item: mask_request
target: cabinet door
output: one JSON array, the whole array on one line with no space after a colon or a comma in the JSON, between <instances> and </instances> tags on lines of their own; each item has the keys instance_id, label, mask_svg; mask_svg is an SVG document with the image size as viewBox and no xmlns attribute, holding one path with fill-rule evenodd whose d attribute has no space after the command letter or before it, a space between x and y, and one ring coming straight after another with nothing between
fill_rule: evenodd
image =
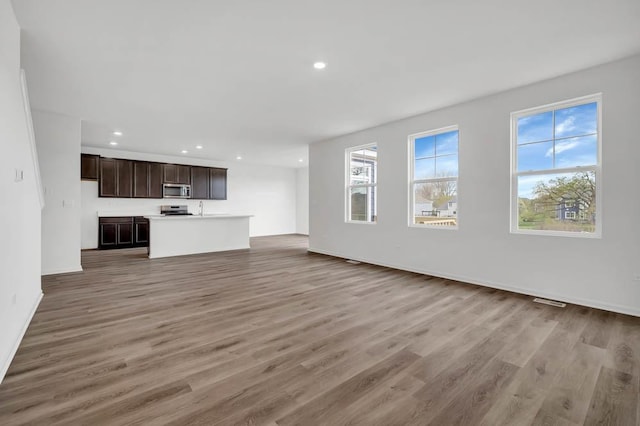
<instances>
[{"instance_id":1,"label":"cabinet door","mask_svg":"<svg viewBox=\"0 0 640 426\"><path fill-rule=\"evenodd\" d=\"M115 248L117 244L117 223L99 223L99 249L110 248Z\"/></svg>"},{"instance_id":2,"label":"cabinet door","mask_svg":"<svg viewBox=\"0 0 640 426\"><path fill-rule=\"evenodd\" d=\"M163 163L149 163L149 185L148 198L163 198Z\"/></svg>"},{"instance_id":3,"label":"cabinet door","mask_svg":"<svg viewBox=\"0 0 640 426\"><path fill-rule=\"evenodd\" d=\"M125 248L133 246L133 217L99 217L99 249L106 249Z\"/></svg>"},{"instance_id":4,"label":"cabinet door","mask_svg":"<svg viewBox=\"0 0 640 426\"><path fill-rule=\"evenodd\" d=\"M99 156L86 154L81 154L81 180L98 180L99 160Z\"/></svg>"},{"instance_id":5,"label":"cabinet door","mask_svg":"<svg viewBox=\"0 0 640 426\"><path fill-rule=\"evenodd\" d=\"M133 245L133 224L131 220L129 223L123 223L117 224L117 243L118 247L127 247Z\"/></svg>"},{"instance_id":6,"label":"cabinet door","mask_svg":"<svg viewBox=\"0 0 640 426\"><path fill-rule=\"evenodd\" d=\"M123 198L128 198L132 197L133 169L132 164L133 162L129 160L125 160L117 159L117 196Z\"/></svg>"},{"instance_id":7,"label":"cabinet door","mask_svg":"<svg viewBox=\"0 0 640 426\"><path fill-rule=\"evenodd\" d=\"M133 162L133 198L149 198L149 163L138 161Z\"/></svg>"},{"instance_id":8,"label":"cabinet door","mask_svg":"<svg viewBox=\"0 0 640 426\"><path fill-rule=\"evenodd\" d=\"M163 164L163 183L186 184L191 184L191 166L186 165L168 164Z\"/></svg>"},{"instance_id":9,"label":"cabinet door","mask_svg":"<svg viewBox=\"0 0 640 426\"><path fill-rule=\"evenodd\" d=\"M210 189L209 198L216 200L227 200L227 169L214 168L210 168Z\"/></svg>"},{"instance_id":10,"label":"cabinet door","mask_svg":"<svg viewBox=\"0 0 640 426\"><path fill-rule=\"evenodd\" d=\"M182 184L191 184L191 166L185 165L177 165L177 183Z\"/></svg>"},{"instance_id":11,"label":"cabinet door","mask_svg":"<svg viewBox=\"0 0 640 426\"><path fill-rule=\"evenodd\" d=\"M201 167L191 166L191 199L209 199L209 168L205 167Z\"/></svg>"},{"instance_id":12,"label":"cabinet door","mask_svg":"<svg viewBox=\"0 0 640 426\"><path fill-rule=\"evenodd\" d=\"M178 172L177 165L173 164L163 164L163 183L178 183Z\"/></svg>"},{"instance_id":13,"label":"cabinet door","mask_svg":"<svg viewBox=\"0 0 640 426\"><path fill-rule=\"evenodd\" d=\"M117 197L117 184L116 161L115 159L104 158L100 158L100 171L99 194L100 197Z\"/></svg>"},{"instance_id":14,"label":"cabinet door","mask_svg":"<svg viewBox=\"0 0 640 426\"><path fill-rule=\"evenodd\" d=\"M148 220L142 217L136 217L134 220L134 247L143 247L149 245L149 224Z\"/></svg>"}]
</instances>

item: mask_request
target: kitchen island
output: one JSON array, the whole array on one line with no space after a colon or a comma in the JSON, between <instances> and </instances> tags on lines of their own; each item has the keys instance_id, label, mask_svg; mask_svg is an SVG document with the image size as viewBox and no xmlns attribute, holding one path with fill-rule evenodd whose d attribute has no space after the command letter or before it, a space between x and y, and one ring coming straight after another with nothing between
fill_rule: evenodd
<instances>
[{"instance_id":1,"label":"kitchen island","mask_svg":"<svg viewBox=\"0 0 640 426\"><path fill-rule=\"evenodd\" d=\"M250 249L249 236L249 221L250 215L210 214L209 215L169 216L153 215L145 216L149 221L149 258L155 258L242 249Z\"/></svg>"}]
</instances>

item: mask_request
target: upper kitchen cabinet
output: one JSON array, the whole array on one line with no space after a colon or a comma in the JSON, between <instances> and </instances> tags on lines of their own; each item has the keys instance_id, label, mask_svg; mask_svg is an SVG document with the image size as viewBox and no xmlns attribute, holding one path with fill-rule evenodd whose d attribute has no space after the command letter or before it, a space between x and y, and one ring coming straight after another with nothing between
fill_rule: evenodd
<instances>
[{"instance_id":1,"label":"upper kitchen cabinet","mask_svg":"<svg viewBox=\"0 0 640 426\"><path fill-rule=\"evenodd\" d=\"M186 165L168 164L163 165L164 172L164 176L163 183L184 184L191 184L191 166Z\"/></svg>"},{"instance_id":2,"label":"upper kitchen cabinet","mask_svg":"<svg viewBox=\"0 0 640 426\"><path fill-rule=\"evenodd\" d=\"M149 181L148 198L163 198L163 164L159 163L149 162Z\"/></svg>"},{"instance_id":3,"label":"upper kitchen cabinet","mask_svg":"<svg viewBox=\"0 0 640 426\"><path fill-rule=\"evenodd\" d=\"M81 154L81 180L98 180L99 160L99 155Z\"/></svg>"},{"instance_id":4,"label":"upper kitchen cabinet","mask_svg":"<svg viewBox=\"0 0 640 426\"><path fill-rule=\"evenodd\" d=\"M99 197L113 197L130 198L132 195L133 171L133 162L129 160L114 159L106 158L100 158L100 172Z\"/></svg>"},{"instance_id":5,"label":"upper kitchen cabinet","mask_svg":"<svg viewBox=\"0 0 640 426\"><path fill-rule=\"evenodd\" d=\"M150 175L149 170L149 163L142 161L133 161L133 198L149 198L149 179Z\"/></svg>"},{"instance_id":6,"label":"upper kitchen cabinet","mask_svg":"<svg viewBox=\"0 0 640 426\"><path fill-rule=\"evenodd\" d=\"M162 164L142 161L133 161L133 198L163 198L162 189Z\"/></svg>"},{"instance_id":7,"label":"upper kitchen cabinet","mask_svg":"<svg viewBox=\"0 0 640 426\"><path fill-rule=\"evenodd\" d=\"M191 166L191 199L209 199L209 192L210 188L209 179L210 174L209 172L209 168L205 167Z\"/></svg>"},{"instance_id":8,"label":"upper kitchen cabinet","mask_svg":"<svg viewBox=\"0 0 640 426\"><path fill-rule=\"evenodd\" d=\"M117 197L117 183L116 160L108 158L100 158L99 165L100 174L99 191L99 197Z\"/></svg>"},{"instance_id":9,"label":"upper kitchen cabinet","mask_svg":"<svg viewBox=\"0 0 640 426\"><path fill-rule=\"evenodd\" d=\"M209 186L209 199L216 200L227 200L227 169L217 168L210 168L209 171L210 174L209 179L210 188Z\"/></svg>"},{"instance_id":10,"label":"upper kitchen cabinet","mask_svg":"<svg viewBox=\"0 0 640 426\"><path fill-rule=\"evenodd\" d=\"M120 159L116 160L117 170L117 197L128 198L132 197L133 193L133 161L127 160L123 160Z\"/></svg>"}]
</instances>

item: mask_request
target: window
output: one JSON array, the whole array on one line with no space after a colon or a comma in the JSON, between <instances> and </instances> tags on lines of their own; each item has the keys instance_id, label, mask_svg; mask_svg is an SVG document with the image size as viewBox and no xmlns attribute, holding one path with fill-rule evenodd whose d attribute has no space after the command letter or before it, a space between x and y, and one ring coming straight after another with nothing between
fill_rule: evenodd
<instances>
[{"instance_id":1,"label":"window","mask_svg":"<svg viewBox=\"0 0 640 426\"><path fill-rule=\"evenodd\" d=\"M579 236L599 236L601 225L599 180L601 175L600 163L601 135L600 131L601 95L595 95L542 107L511 113L512 143L512 205L511 232L556 235Z\"/></svg>"},{"instance_id":2,"label":"window","mask_svg":"<svg viewBox=\"0 0 640 426\"><path fill-rule=\"evenodd\" d=\"M410 226L420 226L456 229L458 213L457 185L458 179L458 151L459 133L457 125L409 136L410 166Z\"/></svg>"},{"instance_id":3,"label":"window","mask_svg":"<svg viewBox=\"0 0 640 426\"><path fill-rule=\"evenodd\" d=\"M347 149L346 153L347 169L347 188L346 193L347 203L347 222L375 223L377 219L377 193L376 189L377 181L377 146L373 144Z\"/></svg>"}]
</instances>

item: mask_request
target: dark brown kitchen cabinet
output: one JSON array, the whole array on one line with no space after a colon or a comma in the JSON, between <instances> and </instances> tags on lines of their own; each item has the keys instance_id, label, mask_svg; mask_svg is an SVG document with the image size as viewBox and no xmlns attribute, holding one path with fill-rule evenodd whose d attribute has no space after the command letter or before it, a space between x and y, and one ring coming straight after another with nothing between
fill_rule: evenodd
<instances>
[{"instance_id":1,"label":"dark brown kitchen cabinet","mask_svg":"<svg viewBox=\"0 0 640 426\"><path fill-rule=\"evenodd\" d=\"M97 176L99 183L99 197L137 198L163 198L163 183L191 185L191 199L227 200L227 169L151 162L120 159L106 158L91 155L97 166ZM89 174L89 158L83 165L83 175L85 166Z\"/></svg>"},{"instance_id":2,"label":"dark brown kitchen cabinet","mask_svg":"<svg viewBox=\"0 0 640 426\"><path fill-rule=\"evenodd\" d=\"M183 184L191 184L191 166L186 165L170 164L164 164L164 183Z\"/></svg>"},{"instance_id":3,"label":"dark brown kitchen cabinet","mask_svg":"<svg viewBox=\"0 0 640 426\"><path fill-rule=\"evenodd\" d=\"M117 183L116 160L108 158L100 158L100 168L99 197L117 197Z\"/></svg>"},{"instance_id":4,"label":"dark brown kitchen cabinet","mask_svg":"<svg viewBox=\"0 0 640 426\"><path fill-rule=\"evenodd\" d=\"M227 200L227 169L217 168L210 168L209 171L210 174L209 179L210 188L209 186L209 199L216 200Z\"/></svg>"},{"instance_id":5,"label":"dark brown kitchen cabinet","mask_svg":"<svg viewBox=\"0 0 640 426\"><path fill-rule=\"evenodd\" d=\"M143 217L134 217L134 236L133 247L145 247L149 245L149 221Z\"/></svg>"},{"instance_id":6,"label":"dark brown kitchen cabinet","mask_svg":"<svg viewBox=\"0 0 640 426\"><path fill-rule=\"evenodd\" d=\"M117 196L123 198L128 198L132 197L133 193L133 161L127 160L123 160L120 159L116 160L117 168Z\"/></svg>"},{"instance_id":7,"label":"dark brown kitchen cabinet","mask_svg":"<svg viewBox=\"0 0 640 426\"><path fill-rule=\"evenodd\" d=\"M133 198L149 198L149 179L150 175L149 170L149 163L141 161L134 161L133 164Z\"/></svg>"},{"instance_id":8,"label":"dark brown kitchen cabinet","mask_svg":"<svg viewBox=\"0 0 640 426\"><path fill-rule=\"evenodd\" d=\"M99 248L102 249L133 247L133 233L134 233L132 217L101 217L99 220Z\"/></svg>"},{"instance_id":9,"label":"dark brown kitchen cabinet","mask_svg":"<svg viewBox=\"0 0 640 426\"><path fill-rule=\"evenodd\" d=\"M99 161L100 157L97 155L81 154L81 180L98 180Z\"/></svg>"},{"instance_id":10,"label":"dark brown kitchen cabinet","mask_svg":"<svg viewBox=\"0 0 640 426\"><path fill-rule=\"evenodd\" d=\"M163 164L159 163L149 162L149 185L148 198L163 198Z\"/></svg>"},{"instance_id":11,"label":"dark brown kitchen cabinet","mask_svg":"<svg viewBox=\"0 0 640 426\"><path fill-rule=\"evenodd\" d=\"M133 161L133 198L162 198L162 167L161 163L157 163L140 161Z\"/></svg>"},{"instance_id":12,"label":"dark brown kitchen cabinet","mask_svg":"<svg viewBox=\"0 0 640 426\"><path fill-rule=\"evenodd\" d=\"M115 249L120 248L143 247L148 246L149 242L149 221L143 217L99 217L99 249Z\"/></svg>"},{"instance_id":13,"label":"dark brown kitchen cabinet","mask_svg":"<svg viewBox=\"0 0 640 426\"><path fill-rule=\"evenodd\" d=\"M209 168L205 167L191 166L191 199L209 199L210 183L210 175Z\"/></svg>"},{"instance_id":14,"label":"dark brown kitchen cabinet","mask_svg":"<svg viewBox=\"0 0 640 426\"><path fill-rule=\"evenodd\" d=\"M130 198L132 194L133 170L132 161L127 160L104 158L100 158L100 174L99 197L113 197Z\"/></svg>"}]
</instances>

